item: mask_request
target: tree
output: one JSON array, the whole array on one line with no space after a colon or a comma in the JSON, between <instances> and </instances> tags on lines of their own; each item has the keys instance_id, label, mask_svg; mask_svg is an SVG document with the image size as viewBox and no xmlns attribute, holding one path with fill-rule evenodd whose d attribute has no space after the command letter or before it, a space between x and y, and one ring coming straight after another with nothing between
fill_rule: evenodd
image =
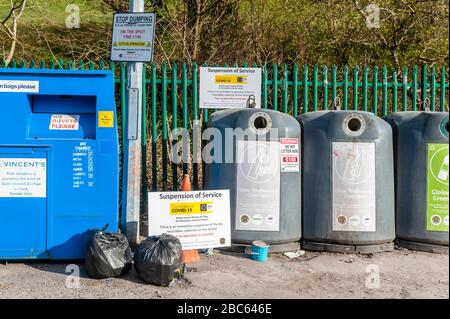
<instances>
[{"instance_id":1,"label":"tree","mask_svg":"<svg viewBox=\"0 0 450 319\"><path fill-rule=\"evenodd\" d=\"M449 13L448 0L224 0L145 0L145 10L157 12L156 24L154 62L158 64L175 62L219 64L250 63L286 63L370 65L381 64L398 68L411 64L448 65L448 19ZM0 21L0 46L5 51L4 56L14 56L27 61L41 59L49 60L70 59L76 62L108 60L111 40L111 21L113 12L128 11L129 0L100 0L78 1L82 16L80 28L68 29L64 23L67 15L64 7L73 0L36 0L30 1L24 0L0 0L0 12L5 12L5 1L10 14ZM21 6L27 1L26 16L20 22L20 42L17 41L17 21L20 17ZM369 26L368 21L375 11L379 13L378 26Z\"/></svg>"},{"instance_id":2,"label":"tree","mask_svg":"<svg viewBox=\"0 0 450 319\"><path fill-rule=\"evenodd\" d=\"M19 0L15 1L11 0L10 4L11 8L6 16L0 23L3 32L6 33L10 40L10 46L9 51L5 58L5 62L6 66L10 63L14 55L17 43L18 43L17 31L18 23L25 9L27 4L27 0Z\"/></svg>"}]
</instances>

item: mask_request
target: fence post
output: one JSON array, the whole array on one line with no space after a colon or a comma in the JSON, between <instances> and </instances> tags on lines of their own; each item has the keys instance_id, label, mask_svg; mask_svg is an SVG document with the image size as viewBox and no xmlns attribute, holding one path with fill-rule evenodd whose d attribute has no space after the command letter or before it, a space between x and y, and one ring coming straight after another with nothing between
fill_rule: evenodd
<instances>
[{"instance_id":1,"label":"fence post","mask_svg":"<svg viewBox=\"0 0 450 319\"><path fill-rule=\"evenodd\" d=\"M183 127L186 131L188 128L188 97L187 76L187 68L186 63L182 63L182 103ZM187 174L188 172L188 163L183 161L183 165L182 166L183 170L183 174Z\"/></svg>"},{"instance_id":2,"label":"fence post","mask_svg":"<svg viewBox=\"0 0 450 319\"><path fill-rule=\"evenodd\" d=\"M425 103L427 96L427 65L425 64L423 64L421 70L421 100L422 110L425 110Z\"/></svg>"},{"instance_id":3,"label":"fence post","mask_svg":"<svg viewBox=\"0 0 450 319\"><path fill-rule=\"evenodd\" d=\"M417 111L417 84L418 86L417 79L417 74L418 70L417 66L414 66L413 70L412 81L412 109L413 111Z\"/></svg>"},{"instance_id":4,"label":"fence post","mask_svg":"<svg viewBox=\"0 0 450 319\"><path fill-rule=\"evenodd\" d=\"M402 111L407 111L408 106L407 105L407 100L408 82L408 68L406 67L403 68L402 77Z\"/></svg>"},{"instance_id":5,"label":"fence post","mask_svg":"<svg viewBox=\"0 0 450 319\"><path fill-rule=\"evenodd\" d=\"M177 101L177 64L173 62L172 69L171 81L172 83L172 130L175 131L178 127ZM178 188L178 165L172 161L172 187L175 192ZM174 146L177 142L178 141L172 140L172 152Z\"/></svg>"},{"instance_id":6,"label":"fence post","mask_svg":"<svg viewBox=\"0 0 450 319\"><path fill-rule=\"evenodd\" d=\"M394 68L392 68L392 110L393 112L397 112L398 110L398 83L397 74L397 70L394 66Z\"/></svg>"},{"instance_id":7,"label":"fence post","mask_svg":"<svg viewBox=\"0 0 450 319\"><path fill-rule=\"evenodd\" d=\"M293 113L295 118L299 117L298 116L298 65L296 64L294 64L293 69L293 75L292 90L293 94L292 98L293 102Z\"/></svg>"},{"instance_id":8,"label":"fence post","mask_svg":"<svg viewBox=\"0 0 450 319\"><path fill-rule=\"evenodd\" d=\"M152 175L153 177L152 182L152 186L153 192L157 190L158 181L157 160L157 144L158 146L157 139L158 134L157 131L157 68L155 64L152 64L151 69L151 94L152 98L151 102L152 118Z\"/></svg>"},{"instance_id":9,"label":"fence post","mask_svg":"<svg viewBox=\"0 0 450 319\"><path fill-rule=\"evenodd\" d=\"M161 80L162 116L162 170L163 186L163 190L166 191L167 189L167 182L168 178L167 167L167 148L168 132L167 128L168 124L167 111L167 74L166 65L164 62L161 66Z\"/></svg>"},{"instance_id":10,"label":"fence post","mask_svg":"<svg viewBox=\"0 0 450 319\"><path fill-rule=\"evenodd\" d=\"M203 110L203 116L202 131L203 129L203 128L207 126L209 121L209 109L205 108ZM205 67L208 65L205 63L201 66Z\"/></svg>"},{"instance_id":11,"label":"fence post","mask_svg":"<svg viewBox=\"0 0 450 319\"><path fill-rule=\"evenodd\" d=\"M372 100L373 108L373 112L377 117L378 111L378 67L376 64L373 68L373 72L372 89Z\"/></svg>"},{"instance_id":12,"label":"fence post","mask_svg":"<svg viewBox=\"0 0 450 319\"><path fill-rule=\"evenodd\" d=\"M288 113L288 71L286 63L284 66L283 73L283 79L282 86L283 84L282 91L282 109L284 113Z\"/></svg>"},{"instance_id":13,"label":"fence post","mask_svg":"<svg viewBox=\"0 0 450 319\"><path fill-rule=\"evenodd\" d=\"M304 64L303 67L303 111L304 113L308 112L308 68L307 64Z\"/></svg>"},{"instance_id":14,"label":"fence post","mask_svg":"<svg viewBox=\"0 0 450 319\"><path fill-rule=\"evenodd\" d=\"M209 109L205 108L203 110L202 117L203 115L202 124L202 135L209 122ZM202 170L202 176L204 176L204 175L206 164L203 160L202 162L201 168ZM205 179L203 178L202 182L202 186L206 185L205 184ZM202 141L202 148L203 150L203 146L207 143ZM267 102L267 86L266 88L266 104ZM205 67L208 65L205 63L204 63L201 65ZM267 79L267 73L266 74L266 81ZM266 107L267 109L267 104ZM267 72L267 68L266 71Z\"/></svg>"},{"instance_id":15,"label":"fence post","mask_svg":"<svg viewBox=\"0 0 450 319\"><path fill-rule=\"evenodd\" d=\"M432 66L431 74L430 93L430 102L431 106L430 107L431 111L436 111L436 70L435 66Z\"/></svg>"},{"instance_id":16,"label":"fence post","mask_svg":"<svg viewBox=\"0 0 450 319\"><path fill-rule=\"evenodd\" d=\"M440 87L440 111L443 112L445 111L445 94L446 86L445 82L446 76L445 66L443 66L441 70Z\"/></svg>"},{"instance_id":17,"label":"fence post","mask_svg":"<svg viewBox=\"0 0 450 319\"><path fill-rule=\"evenodd\" d=\"M344 66L343 77L343 104L344 110L348 110L348 66L346 65Z\"/></svg>"},{"instance_id":18,"label":"fence post","mask_svg":"<svg viewBox=\"0 0 450 319\"><path fill-rule=\"evenodd\" d=\"M126 143L126 133L127 127L126 123L127 119L126 102L126 65L125 63L121 63L120 68L120 78L121 110L121 117L122 139L122 147L124 147Z\"/></svg>"},{"instance_id":19,"label":"fence post","mask_svg":"<svg viewBox=\"0 0 450 319\"><path fill-rule=\"evenodd\" d=\"M323 98L323 110L328 110L328 69L326 65L323 65L322 72L322 80Z\"/></svg>"},{"instance_id":20,"label":"fence post","mask_svg":"<svg viewBox=\"0 0 450 319\"><path fill-rule=\"evenodd\" d=\"M333 107L336 106L337 90L337 69L336 65L332 65L332 99Z\"/></svg>"},{"instance_id":21,"label":"fence post","mask_svg":"<svg viewBox=\"0 0 450 319\"><path fill-rule=\"evenodd\" d=\"M142 130L142 168L143 166L142 173L142 183L143 187L142 190L144 197L147 192L147 181L148 183L147 176L147 68L145 63L142 69L142 90L141 94L142 102L142 124L141 122ZM153 179L155 178L153 175ZM153 140L153 133L152 138ZM153 147L152 150L153 153Z\"/></svg>"},{"instance_id":22,"label":"fence post","mask_svg":"<svg viewBox=\"0 0 450 319\"><path fill-rule=\"evenodd\" d=\"M141 94L142 104L141 132L142 136L141 145L142 148L141 153L141 167L142 165L141 176L142 182L141 195L143 200L141 204L145 212L148 211L148 186L147 163L147 69L146 64L143 64L142 69L142 90ZM152 152L155 150L152 146ZM153 180L155 177L153 174Z\"/></svg>"},{"instance_id":23,"label":"fence post","mask_svg":"<svg viewBox=\"0 0 450 319\"><path fill-rule=\"evenodd\" d=\"M353 70L353 90L352 95L353 99L353 109L354 111L358 111L358 84L359 86L358 77L358 71L359 73L358 67L354 67Z\"/></svg>"},{"instance_id":24,"label":"fence post","mask_svg":"<svg viewBox=\"0 0 450 319\"><path fill-rule=\"evenodd\" d=\"M386 116L388 111L388 92L387 73L387 69L386 65L383 66L382 75L382 116Z\"/></svg>"},{"instance_id":25,"label":"fence post","mask_svg":"<svg viewBox=\"0 0 450 319\"><path fill-rule=\"evenodd\" d=\"M197 128L198 122L198 82L197 64L193 63L191 71L192 73L192 113L193 123ZM201 146L201 139L200 137L200 141L194 141L193 146L193 184L194 190L199 190L198 169L198 164L201 159L198 158L198 146L202 147ZM193 135L193 139L197 138L197 136ZM198 143L196 142L200 142L200 144ZM201 148L200 151L201 153Z\"/></svg>"},{"instance_id":26,"label":"fence post","mask_svg":"<svg viewBox=\"0 0 450 319\"><path fill-rule=\"evenodd\" d=\"M314 111L318 111L318 67L316 63L313 68L312 90L313 96L313 109Z\"/></svg>"},{"instance_id":27,"label":"fence post","mask_svg":"<svg viewBox=\"0 0 450 319\"><path fill-rule=\"evenodd\" d=\"M274 62L273 66L272 77L272 107L274 110L278 110L278 73L277 66Z\"/></svg>"},{"instance_id":28,"label":"fence post","mask_svg":"<svg viewBox=\"0 0 450 319\"><path fill-rule=\"evenodd\" d=\"M267 66L265 63L262 70L262 107L265 109L267 109L268 105L268 73Z\"/></svg>"},{"instance_id":29,"label":"fence post","mask_svg":"<svg viewBox=\"0 0 450 319\"><path fill-rule=\"evenodd\" d=\"M362 85L363 89L362 95L363 109L366 113L368 110L368 69L367 65L364 65L363 68L363 81Z\"/></svg>"}]
</instances>

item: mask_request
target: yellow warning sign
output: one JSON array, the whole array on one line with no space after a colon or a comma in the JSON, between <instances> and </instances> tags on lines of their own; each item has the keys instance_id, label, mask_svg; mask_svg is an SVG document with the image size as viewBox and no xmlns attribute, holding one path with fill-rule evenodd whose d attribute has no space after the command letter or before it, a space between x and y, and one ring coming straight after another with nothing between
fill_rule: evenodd
<instances>
[{"instance_id":1,"label":"yellow warning sign","mask_svg":"<svg viewBox=\"0 0 450 319\"><path fill-rule=\"evenodd\" d=\"M113 46L120 47L143 47L150 46L150 43L144 42L117 42L113 43L116 44Z\"/></svg>"},{"instance_id":2,"label":"yellow warning sign","mask_svg":"<svg viewBox=\"0 0 450 319\"><path fill-rule=\"evenodd\" d=\"M101 128L113 128L114 126L114 112L112 111L99 111L98 114L98 127Z\"/></svg>"},{"instance_id":3,"label":"yellow warning sign","mask_svg":"<svg viewBox=\"0 0 450 319\"><path fill-rule=\"evenodd\" d=\"M229 75L215 75L215 84L247 84L247 76Z\"/></svg>"},{"instance_id":4,"label":"yellow warning sign","mask_svg":"<svg viewBox=\"0 0 450 319\"><path fill-rule=\"evenodd\" d=\"M204 214L213 213L212 208L212 202L182 202L180 203L170 203L170 215L181 215L200 214Z\"/></svg>"}]
</instances>

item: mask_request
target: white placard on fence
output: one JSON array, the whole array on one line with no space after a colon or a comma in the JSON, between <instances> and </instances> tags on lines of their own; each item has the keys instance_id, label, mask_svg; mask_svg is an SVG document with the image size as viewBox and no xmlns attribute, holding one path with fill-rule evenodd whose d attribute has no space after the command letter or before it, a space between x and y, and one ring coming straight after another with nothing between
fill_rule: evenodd
<instances>
[{"instance_id":1,"label":"white placard on fence","mask_svg":"<svg viewBox=\"0 0 450 319\"><path fill-rule=\"evenodd\" d=\"M215 67L200 67L200 83L199 102L200 108L212 108L216 109L231 108L261 108L261 68L237 68Z\"/></svg>"}]
</instances>

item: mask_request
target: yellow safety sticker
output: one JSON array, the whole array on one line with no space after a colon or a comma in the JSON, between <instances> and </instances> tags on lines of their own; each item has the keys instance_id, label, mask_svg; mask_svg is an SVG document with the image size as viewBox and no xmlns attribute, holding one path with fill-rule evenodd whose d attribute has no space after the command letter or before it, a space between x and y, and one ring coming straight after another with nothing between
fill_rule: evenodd
<instances>
[{"instance_id":1,"label":"yellow safety sticker","mask_svg":"<svg viewBox=\"0 0 450 319\"><path fill-rule=\"evenodd\" d=\"M229 75L215 75L215 84L247 84L247 76Z\"/></svg>"},{"instance_id":2,"label":"yellow safety sticker","mask_svg":"<svg viewBox=\"0 0 450 319\"><path fill-rule=\"evenodd\" d=\"M184 202L180 203L170 203L170 215L182 215L201 214L205 214L212 213L212 202Z\"/></svg>"},{"instance_id":3,"label":"yellow safety sticker","mask_svg":"<svg viewBox=\"0 0 450 319\"><path fill-rule=\"evenodd\" d=\"M148 42L115 42L115 45L113 46L120 47L143 47L150 46L150 43Z\"/></svg>"},{"instance_id":4,"label":"yellow safety sticker","mask_svg":"<svg viewBox=\"0 0 450 319\"><path fill-rule=\"evenodd\" d=\"M101 128L113 128L114 126L114 112L112 111L98 111L98 127Z\"/></svg>"}]
</instances>

